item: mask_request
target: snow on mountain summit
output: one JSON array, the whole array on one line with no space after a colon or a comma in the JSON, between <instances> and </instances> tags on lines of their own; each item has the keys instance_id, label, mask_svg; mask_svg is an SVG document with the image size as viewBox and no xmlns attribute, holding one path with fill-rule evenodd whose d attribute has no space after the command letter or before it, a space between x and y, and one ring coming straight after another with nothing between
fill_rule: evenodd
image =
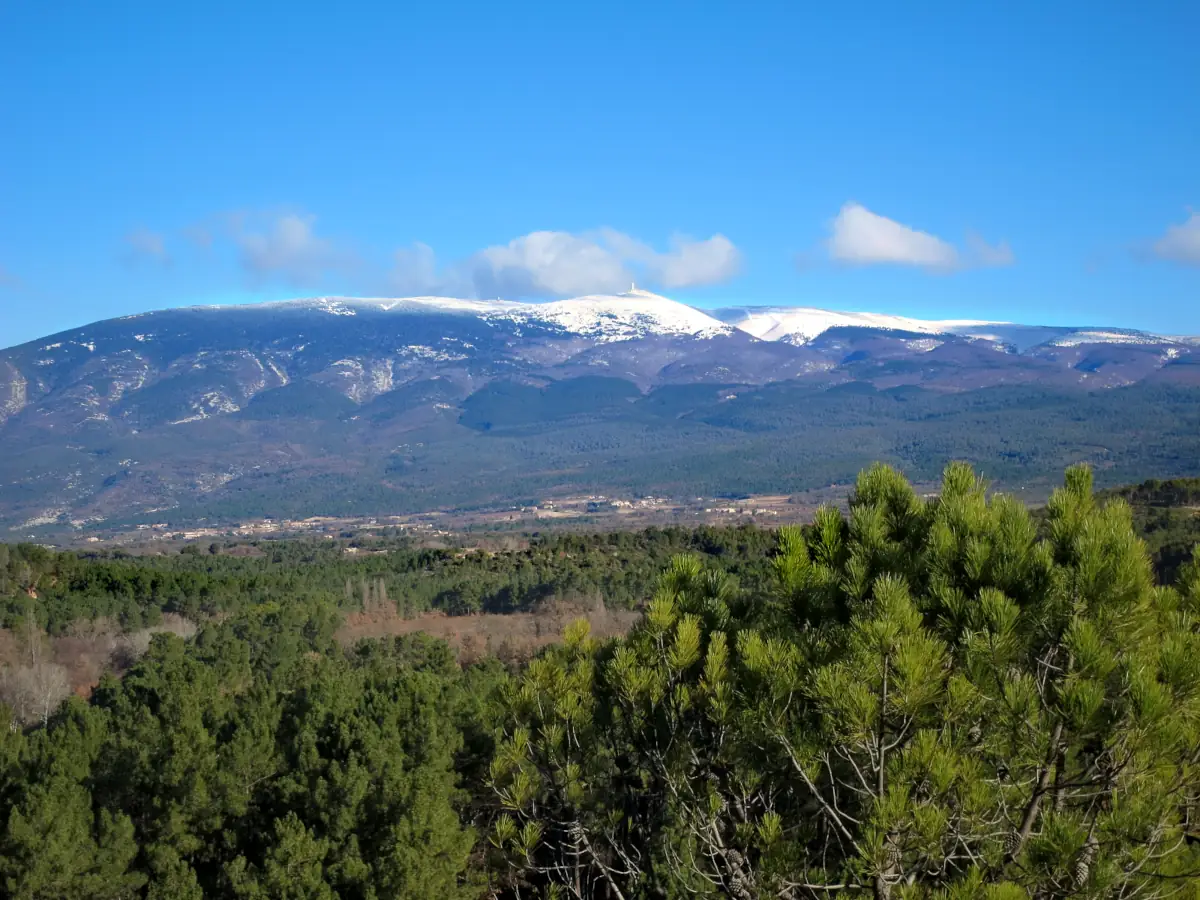
<instances>
[{"instance_id":1,"label":"snow on mountain summit","mask_svg":"<svg viewBox=\"0 0 1200 900\"><path fill-rule=\"evenodd\" d=\"M733 328L690 306L644 291L634 289L625 293L614 295L594 295L547 303L525 305L522 310L508 314L557 326L567 331L605 341L624 340L653 334L707 337L732 333Z\"/></svg>"},{"instance_id":2,"label":"snow on mountain summit","mask_svg":"<svg viewBox=\"0 0 1200 900\"><path fill-rule=\"evenodd\" d=\"M592 295L550 302L519 302L504 300L479 300L442 297L377 298L326 297L277 302L274 306L319 310L333 315L350 316L367 309L399 314L457 314L474 315L486 321L507 321L519 324L536 324L591 338L601 342L626 340L653 335L688 336L703 338L732 333L734 328L691 306L635 288L627 292L610 295Z\"/></svg>"},{"instance_id":3,"label":"snow on mountain summit","mask_svg":"<svg viewBox=\"0 0 1200 900\"><path fill-rule=\"evenodd\" d=\"M714 311L722 320L759 339L806 345L831 328L863 328L934 335L951 335L1008 346L1021 354L1039 345L1073 346L1083 344L1141 344L1145 345L1187 343L1187 338L1173 338L1127 329L1029 325L1000 321L962 319L930 320L890 314L834 311L807 307L742 307Z\"/></svg>"},{"instance_id":4,"label":"snow on mountain summit","mask_svg":"<svg viewBox=\"0 0 1200 900\"><path fill-rule=\"evenodd\" d=\"M250 310L265 307L317 310L336 315L356 315L358 310L371 310L398 313L421 314L461 314L485 316L523 308L526 304L511 301L466 299L440 296L390 297L337 297L304 298L260 304L248 304L238 308Z\"/></svg>"},{"instance_id":5,"label":"snow on mountain summit","mask_svg":"<svg viewBox=\"0 0 1200 900\"><path fill-rule=\"evenodd\" d=\"M999 321L967 319L932 320L882 313L837 311L811 307L738 307L706 311L633 287L626 293L590 295L548 302L469 299L433 296L388 298L318 297L241 307L245 309L268 307L321 311L336 316L354 316L367 310L402 315L469 316L487 322L544 328L605 343L657 335L704 338L741 332L763 341L805 345L832 328L860 328L934 335L953 335L1008 346L1022 353L1038 345L1053 343L1059 346L1107 343L1133 344L1188 343L1196 339L1168 338L1134 330L1038 326Z\"/></svg>"},{"instance_id":6,"label":"snow on mountain summit","mask_svg":"<svg viewBox=\"0 0 1200 900\"><path fill-rule=\"evenodd\" d=\"M930 334L963 333L985 325L1002 324L975 320L956 320L934 321L877 313L842 312L806 307L785 307L781 308L756 308L744 310L742 316L731 321L736 327L760 339L770 341L782 340L791 343L805 343L814 339L827 330L838 327L870 328Z\"/></svg>"}]
</instances>

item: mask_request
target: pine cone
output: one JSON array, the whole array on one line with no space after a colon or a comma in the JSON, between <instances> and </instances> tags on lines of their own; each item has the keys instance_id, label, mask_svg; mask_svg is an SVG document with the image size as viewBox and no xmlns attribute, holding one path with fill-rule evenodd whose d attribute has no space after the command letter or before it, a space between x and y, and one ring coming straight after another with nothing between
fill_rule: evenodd
<instances>
[{"instance_id":1,"label":"pine cone","mask_svg":"<svg viewBox=\"0 0 1200 900\"><path fill-rule=\"evenodd\" d=\"M1094 834L1089 835L1084 847L1073 865L1072 874L1074 886L1078 889L1083 887L1087 883L1090 873L1090 869L1098 850L1098 842Z\"/></svg>"},{"instance_id":2,"label":"pine cone","mask_svg":"<svg viewBox=\"0 0 1200 900\"><path fill-rule=\"evenodd\" d=\"M1006 857L1011 857L1015 855L1020 845L1020 839L1017 831L1011 831L1005 836L1004 847L1004 852Z\"/></svg>"}]
</instances>

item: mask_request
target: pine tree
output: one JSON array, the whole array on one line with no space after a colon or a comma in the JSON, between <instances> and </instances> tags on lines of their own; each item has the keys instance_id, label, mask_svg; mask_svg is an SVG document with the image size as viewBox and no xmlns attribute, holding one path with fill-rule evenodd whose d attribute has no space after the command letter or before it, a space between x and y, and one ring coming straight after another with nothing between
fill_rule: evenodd
<instances>
[{"instance_id":1,"label":"pine tree","mask_svg":"<svg viewBox=\"0 0 1200 900\"><path fill-rule=\"evenodd\" d=\"M1196 823L1200 746L1200 555L1176 590L1154 587L1147 556L1122 502L1095 503L1089 470L1073 468L1050 504L1042 531L1020 503L996 495L964 464L947 467L939 495L923 501L897 472L878 465L859 476L848 516L822 509L811 528L781 531L772 596L764 607L748 606L730 584L686 558L672 564L641 625L626 639L602 647L574 629L566 646L533 663L507 694L508 724L491 775L502 808L491 834L513 884L555 885L576 897L700 896L797 898L863 891L874 897L1165 896L1188 889L1200 870L1185 841Z\"/></svg>"},{"instance_id":2,"label":"pine tree","mask_svg":"<svg viewBox=\"0 0 1200 900\"><path fill-rule=\"evenodd\" d=\"M30 785L10 809L0 837L0 885L5 896L18 900L83 900L132 897L146 879L129 867L138 851L129 817L94 811L91 799L85 787L65 777L53 777Z\"/></svg>"}]
</instances>

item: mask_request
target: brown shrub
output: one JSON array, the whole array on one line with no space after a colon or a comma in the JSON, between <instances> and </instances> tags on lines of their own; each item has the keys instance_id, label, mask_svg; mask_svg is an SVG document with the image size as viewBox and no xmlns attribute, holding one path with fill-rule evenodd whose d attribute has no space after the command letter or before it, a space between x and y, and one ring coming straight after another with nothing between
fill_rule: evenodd
<instances>
[{"instance_id":1,"label":"brown shrub","mask_svg":"<svg viewBox=\"0 0 1200 900\"><path fill-rule=\"evenodd\" d=\"M406 620L394 613L360 613L348 615L338 634L339 641L348 646L362 639L423 632L447 641L456 651L461 662L469 662L489 654L510 663L527 659L543 647L559 642L567 625L582 617L589 622L593 636L602 639L625 634L641 616L639 612L624 610L610 610L594 602L582 603L548 602L532 612L448 616L437 611Z\"/></svg>"},{"instance_id":2,"label":"brown shrub","mask_svg":"<svg viewBox=\"0 0 1200 900\"><path fill-rule=\"evenodd\" d=\"M26 709L31 702L30 697L51 686L59 670L64 674L68 690L86 698L106 671L126 671L146 652L153 634L170 632L187 639L196 634L197 626L180 615L165 614L160 625L123 635L113 621L102 619L70 623L64 635L49 637L39 631L18 635L0 628L0 699L15 707L14 696ZM56 667L53 671L38 669L39 664ZM36 670L22 674L22 670Z\"/></svg>"}]
</instances>

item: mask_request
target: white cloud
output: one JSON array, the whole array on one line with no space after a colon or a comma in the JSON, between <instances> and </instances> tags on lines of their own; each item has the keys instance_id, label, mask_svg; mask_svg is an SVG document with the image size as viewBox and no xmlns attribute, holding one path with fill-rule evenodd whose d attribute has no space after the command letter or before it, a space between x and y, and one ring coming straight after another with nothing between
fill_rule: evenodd
<instances>
[{"instance_id":1,"label":"white cloud","mask_svg":"<svg viewBox=\"0 0 1200 900\"><path fill-rule=\"evenodd\" d=\"M718 234L706 240L694 241L679 237L672 239L672 250L668 253L658 255L652 265L652 276L664 286L670 288L717 284L728 280L738 274L742 265L741 253L733 243L723 235Z\"/></svg>"},{"instance_id":2,"label":"white cloud","mask_svg":"<svg viewBox=\"0 0 1200 900\"><path fill-rule=\"evenodd\" d=\"M613 292L625 289L634 277L620 255L612 249L590 239L563 232L539 231L512 240L506 245L489 247L474 254L467 264L477 293L483 297L548 297Z\"/></svg>"},{"instance_id":3,"label":"white cloud","mask_svg":"<svg viewBox=\"0 0 1200 900\"><path fill-rule=\"evenodd\" d=\"M666 288L683 288L721 283L737 275L741 268L741 253L729 239L719 233L705 240L694 240L681 234L671 237L669 252L659 253L649 246L625 234L609 229L601 230L601 238L617 254L640 267L643 279Z\"/></svg>"},{"instance_id":4,"label":"white cloud","mask_svg":"<svg viewBox=\"0 0 1200 900\"><path fill-rule=\"evenodd\" d=\"M1152 248L1154 253L1158 258L1187 265L1200 265L1200 213L1191 212L1188 219L1182 224L1169 226L1163 236L1154 243Z\"/></svg>"},{"instance_id":5,"label":"white cloud","mask_svg":"<svg viewBox=\"0 0 1200 900\"><path fill-rule=\"evenodd\" d=\"M1007 244L989 245L976 235L968 235L966 253L934 235L913 228L873 212L860 204L851 202L844 205L831 224L831 233L826 245L830 258L838 262L853 265L869 265L886 264L913 266L943 272L974 266L998 266L1011 264L1015 259Z\"/></svg>"},{"instance_id":6,"label":"white cloud","mask_svg":"<svg viewBox=\"0 0 1200 900\"><path fill-rule=\"evenodd\" d=\"M170 261L164 237L160 234L144 228L138 228L126 235L125 240L128 258L133 262L147 260L164 264Z\"/></svg>"},{"instance_id":7,"label":"white cloud","mask_svg":"<svg viewBox=\"0 0 1200 900\"><path fill-rule=\"evenodd\" d=\"M741 254L729 239L720 234L699 242L682 236L673 237L669 250L661 253L644 243L615 230L603 229L597 232L578 235L559 231L537 231L517 238L505 244L485 248L439 272L432 249L422 244L397 252L389 284L391 289L411 293L468 293L485 298L569 297L592 293L611 293L625 290L634 281L665 288L683 288L717 283L733 277L740 270Z\"/></svg>"},{"instance_id":8,"label":"white cloud","mask_svg":"<svg viewBox=\"0 0 1200 900\"><path fill-rule=\"evenodd\" d=\"M833 221L828 245L830 256L836 261L861 265L886 263L948 269L956 266L959 257L953 246L930 234L919 231L874 213L857 203L846 203Z\"/></svg>"},{"instance_id":9,"label":"white cloud","mask_svg":"<svg viewBox=\"0 0 1200 900\"><path fill-rule=\"evenodd\" d=\"M278 278L298 285L315 283L328 271L346 267L350 257L328 240L317 236L314 230L316 216L297 214L283 214L266 223L266 228L254 231L245 230L240 217L233 223L234 239L240 250L242 266L256 279Z\"/></svg>"}]
</instances>

